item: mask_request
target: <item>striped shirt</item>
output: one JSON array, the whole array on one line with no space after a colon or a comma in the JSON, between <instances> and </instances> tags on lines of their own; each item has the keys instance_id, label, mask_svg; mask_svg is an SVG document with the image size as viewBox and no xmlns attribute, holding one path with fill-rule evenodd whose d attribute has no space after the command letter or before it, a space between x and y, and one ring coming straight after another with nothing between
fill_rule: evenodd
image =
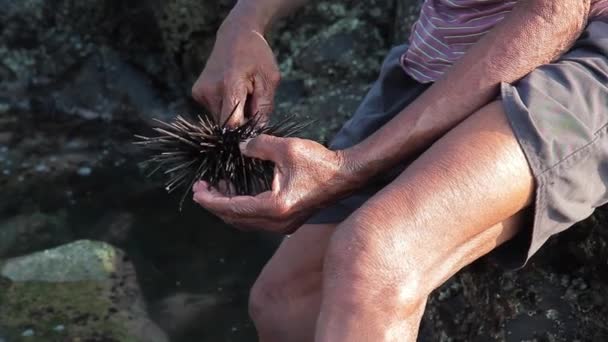
<instances>
[{"instance_id":1,"label":"striped shirt","mask_svg":"<svg viewBox=\"0 0 608 342\"><path fill-rule=\"evenodd\" d=\"M412 32L409 39L410 45L409 49L401 58L401 63L408 74L421 83L433 82L440 78L446 70L462 56L470 46L474 44L504 18L516 6L517 1L491 0L424 0L420 16L412 28ZM591 18L601 17L608 18L608 0L592 0Z\"/></svg>"}]
</instances>

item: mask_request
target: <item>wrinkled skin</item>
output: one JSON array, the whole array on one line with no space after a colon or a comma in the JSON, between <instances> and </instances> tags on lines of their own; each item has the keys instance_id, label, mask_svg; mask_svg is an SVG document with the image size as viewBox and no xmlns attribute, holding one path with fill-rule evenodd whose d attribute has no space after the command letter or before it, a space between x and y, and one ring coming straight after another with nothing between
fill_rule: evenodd
<instances>
[{"instance_id":1,"label":"wrinkled skin","mask_svg":"<svg viewBox=\"0 0 608 342\"><path fill-rule=\"evenodd\" d=\"M351 177L353 173L340 151L332 151L313 141L295 138L282 138L266 135L262 135L241 144L242 154L259 159L274 161L275 165L275 173L271 190L255 196L226 197L222 192L212 188L206 182L199 182L194 185L194 201L213 212L225 221L237 227L244 229L261 228L268 231L286 234L294 231L317 209L345 195L359 183Z\"/></svg>"},{"instance_id":2,"label":"wrinkled skin","mask_svg":"<svg viewBox=\"0 0 608 342\"><path fill-rule=\"evenodd\" d=\"M280 79L279 69L272 51L262 34L257 30L246 25L232 25L229 18L218 31L216 43L205 67L192 89L192 96L210 111L219 123L223 123L229 118L228 125L234 127L243 122L246 118L257 114L262 116L262 122L273 109L275 91ZM235 114L230 115L236 107Z\"/></svg>"}]
</instances>

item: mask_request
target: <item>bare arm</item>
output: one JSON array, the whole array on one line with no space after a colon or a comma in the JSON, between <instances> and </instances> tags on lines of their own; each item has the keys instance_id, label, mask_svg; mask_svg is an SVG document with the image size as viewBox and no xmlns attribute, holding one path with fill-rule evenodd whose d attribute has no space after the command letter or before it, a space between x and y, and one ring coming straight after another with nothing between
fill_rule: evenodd
<instances>
[{"instance_id":1,"label":"bare arm","mask_svg":"<svg viewBox=\"0 0 608 342\"><path fill-rule=\"evenodd\" d=\"M242 20L248 21L252 26L261 33L266 33L277 20L286 16L305 4L311 0L239 0L231 12L228 18L238 17Z\"/></svg>"},{"instance_id":2,"label":"bare arm","mask_svg":"<svg viewBox=\"0 0 608 342\"><path fill-rule=\"evenodd\" d=\"M308 0L240 0L231 11L218 30L214 47L201 74L191 89L193 98L206 107L213 114L217 121L222 123L230 117L230 125L235 126L242 122L247 115L267 115L272 112L274 96L280 77L279 69L273 53L264 36L274 22L304 4ZM229 115L236 108L235 115Z\"/></svg>"},{"instance_id":3,"label":"bare arm","mask_svg":"<svg viewBox=\"0 0 608 342\"><path fill-rule=\"evenodd\" d=\"M254 197L242 196L228 198L201 185L195 188L195 200L227 221L237 225L285 233L297 228L317 208L327 205L357 189L371 177L423 150L474 112L490 102L497 96L500 83L516 81L538 67L555 59L568 49L584 29L589 11L590 0L521 0L511 14L468 51L466 55L415 101L384 126L358 145L342 151L330 151L316 143L308 140L262 136L253 139L242 147L243 153L249 156L273 161L276 166L273 190Z\"/></svg>"},{"instance_id":4,"label":"bare arm","mask_svg":"<svg viewBox=\"0 0 608 342\"><path fill-rule=\"evenodd\" d=\"M427 147L456 125L481 107L487 104L497 96L501 82L513 82L523 77L536 68L557 58L569 48L581 33L586 25L590 4L590 0L522 0L506 18L467 52L460 61L450 68L438 81L402 112L364 141L345 152L347 159L352 161L362 178L366 178L416 154Z\"/></svg>"}]
</instances>

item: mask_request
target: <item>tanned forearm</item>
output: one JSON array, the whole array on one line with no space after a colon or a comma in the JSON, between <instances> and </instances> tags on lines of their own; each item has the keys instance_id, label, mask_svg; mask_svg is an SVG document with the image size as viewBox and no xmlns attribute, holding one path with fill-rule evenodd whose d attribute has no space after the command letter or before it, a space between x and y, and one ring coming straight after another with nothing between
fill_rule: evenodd
<instances>
[{"instance_id":1,"label":"tanned forearm","mask_svg":"<svg viewBox=\"0 0 608 342\"><path fill-rule=\"evenodd\" d=\"M263 34L269 30L274 22L288 15L298 8L310 1L311 0L239 0L232 10L228 18L238 20L246 23L252 26L258 31Z\"/></svg>"},{"instance_id":2,"label":"tanned forearm","mask_svg":"<svg viewBox=\"0 0 608 342\"><path fill-rule=\"evenodd\" d=\"M475 45L435 83L417 99L389 122L361 143L342 152L360 178L368 178L400 162L416 155L474 112L497 97L501 81L511 83L523 77L539 66L555 60L569 48L585 28L589 11L589 0L522 0L505 19Z\"/></svg>"}]
</instances>

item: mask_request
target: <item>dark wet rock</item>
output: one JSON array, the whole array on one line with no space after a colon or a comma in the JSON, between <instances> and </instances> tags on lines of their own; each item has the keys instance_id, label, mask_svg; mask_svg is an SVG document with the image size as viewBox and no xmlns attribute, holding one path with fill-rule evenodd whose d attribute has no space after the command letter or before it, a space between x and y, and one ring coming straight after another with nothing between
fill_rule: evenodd
<instances>
[{"instance_id":1,"label":"dark wet rock","mask_svg":"<svg viewBox=\"0 0 608 342\"><path fill-rule=\"evenodd\" d=\"M8 220L0 221L0 258L8 256L24 254L40 250L60 244L72 238L72 233L67 226L65 220L65 213L58 213L51 215L38 212L25 215L17 216Z\"/></svg>"},{"instance_id":2,"label":"dark wet rock","mask_svg":"<svg viewBox=\"0 0 608 342\"><path fill-rule=\"evenodd\" d=\"M343 18L305 43L301 50L296 52L292 57L294 67L310 74L327 77L337 80L343 78L360 78L370 80L377 75L385 49L384 43L377 28L358 18Z\"/></svg>"},{"instance_id":3,"label":"dark wet rock","mask_svg":"<svg viewBox=\"0 0 608 342\"><path fill-rule=\"evenodd\" d=\"M402 44L408 40L409 34L411 32L411 28L418 18L423 1L417 0L401 0L396 2L396 6L394 26L393 41L393 45Z\"/></svg>"},{"instance_id":4,"label":"dark wet rock","mask_svg":"<svg viewBox=\"0 0 608 342\"><path fill-rule=\"evenodd\" d=\"M7 145L11 143L14 137L14 134L11 132L0 132L0 145Z\"/></svg>"},{"instance_id":5,"label":"dark wet rock","mask_svg":"<svg viewBox=\"0 0 608 342\"><path fill-rule=\"evenodd\" d=\"M175 293L154 304L150 310L153 315L153 319L171 336L177 339L190 327L198 322L207 322L221 309L221 305L226 305L230 302L220 293L200 294L186 293Z\"/></svg>"},{"instance_id":6,"label":"dark wet rock","mask_svg":"<svg viewBox=\"0 0 608 342\"><path fill-rule=\"evenodd\" d=\"M116 119L115 116L125 113L132 115L136 113L145 118L167 118L167 105L163 103L162 98L156 89L152 87L152 80L119 58L115 51L102 47L99 52L92 55L88 58L70 80L66 80L64 87L52 93L53 109L59 112L77 115L85 119L102 119L109 120ZM124 106L131 107L126 111Z\"/></svg>"},{"instance_id":7,"label":"dark wet rock","mask_svg":"<svg viewBox=\"0 0 608 342\"><path fill-rule=\"evenodd\" d=\"M503 341L603 341L608 335L608 312L605 303L608 293L605 286L607 277L604 255L607 229L603 224L597 224L606 215L606 209L600 208L591 218L578 224L570 230L550 240L524 269L507 272L493 263L492 258L480 260L451 279L431 296L423 322L421 340L432 341L450 337L455 340L478 341L498 340Z\"/></svg>"},{"instance_id":8,"label":"dark wet rock","mask_svg":"<svg viewBox=\"0 0 608 342\"><path fill-rule=\"evenodd\" d=\"M313 90L308 96L293 100L295 102L281 102L277 104L276 109L279 118L285 115L293 115L296 120L314 120L314 124L307 127L302 134L302 136L324 142L328 142L341 126L347 118L351 116L358 106L370 85L362 84L329 89L325 88L320 88L326 91Z\"/></svg>"},{"instance_id":9,"label":"dark wet rock","mask_svg":"<svg viewBox=\"0 0 608 342\"><path fill-rule=\"evenodd\" d=\"M122 245L128 242L128 240L131 235L135 219L133 214L129 212L124 211L115 213L108 214L99 220L95 235L97 239L116 245Z\"/></svg>"}]
</instances>

